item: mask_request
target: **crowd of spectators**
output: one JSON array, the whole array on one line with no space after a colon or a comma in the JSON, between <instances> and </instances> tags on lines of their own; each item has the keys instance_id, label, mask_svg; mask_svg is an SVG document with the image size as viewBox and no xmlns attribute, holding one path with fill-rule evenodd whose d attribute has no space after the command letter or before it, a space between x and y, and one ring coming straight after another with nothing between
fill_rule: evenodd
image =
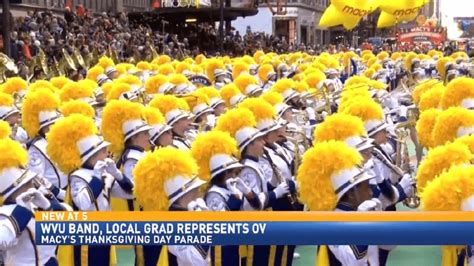
<instances>
[{"instance_id":1,"label":"crowd of spectators","mask_svg":"<svg viewBox=\"0 0 474 266\"><path fill-rule=\"evenodd\" d=\"M77 6L72 10L68 7L64 8L64 14L53 13L49 10L33 10L27 12L27 16L14 18L11 27L11 57L18 65L21 77L31 75L31 61L36 58L38 54L44 52L47 65L51 66L62 59L65 53L72 54L76 50L85 58L102 55L108 51L114 51L117 60L121 61L136 60L151 60L153 53L151 46L159 53L163 53L179 59L189 56L195 56L201 53L211 56L218 55L240 56L246 54L252 54L258 50L281 53L303 51L313 54L318 54L323 51L334 51L348 49L349 45L329 46L320 46L316 44L295 44L282 37L252 31L240 32L232 28L226 31L223 42L222 50L219 44L219 31L214 23L183 24L174 28L166 27L164 33L162 29L155 29L144 23L132 23L126 13L109 13L93 14L81 6ZM368 46L376 52L380 50L392 50L393 46L385 44L378 47Z\"/></svg>"}]
</instances>

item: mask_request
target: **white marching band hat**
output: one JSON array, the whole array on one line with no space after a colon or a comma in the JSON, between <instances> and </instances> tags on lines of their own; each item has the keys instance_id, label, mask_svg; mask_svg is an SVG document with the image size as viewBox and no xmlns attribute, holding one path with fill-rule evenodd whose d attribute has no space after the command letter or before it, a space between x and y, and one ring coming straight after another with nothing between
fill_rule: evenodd
<instances>
[{"instance_id":1,"label":"white marching band hat","mask_svg":"<svg viewBox=\"0 0 474 266\"><path fill-rule=\"evenodd\" d=\"M236 138L239 150L242 152L251 142L260 137L264 136L264 134L258 130L254 128L250 127L244 127L236 132L235 138Z\"/></svg>"},{"instance_id":2,"label":"white marching band hat","mask_svg":"<svg viewBox=\"0 0 474 266\"><path fill-rule=\"evenodd\" d=\"M242 168L243 166L235 157L225 154L217 154L213 156L212 156L209 163L210 164L211 178L213 178L223 172L232 169L238 168Z\"/></svg>"},{"instance_id":3,"label":"white marching band hat","mask_svg":"<svg viewBox=\"0 0 474 266\"><path fill-rule=\"evenodd\" d=\"M343 195L358 184L363 182L372 178L372 176L365 173L363 169L356 167L354 167L349 169L345 169L332 174L331 179L332 186L334 190L337 195L338 201L340 200Z\"/></svg>"},{"instance_id":4,"label":"white marching band hat","mask_svg":"<svg viewBox=\"0 0 474 266\"><path fill-rule=\"evenodd\" d=\"M150 142L154 144L159 137L164 133L167 131L172 129L172 127L168 125L164 124L154 124L150 126L152 128L149 130L150 136Z\"/></svg>"},{"instance_id":5,"label":"white marching band hat","mask_svg":"<svg viewBox=\"0 0 474 266\"><path fill-rule=\"evenodd\" d=\"M186 119L191 117L190 114L182 110L178 109L173 109L165 114L166 123L170 126L172 126L178 121L182 119Z\"/></svg>"},{"instance_id":6,"label":"white marching band hat","mask_svg":"<svg viewBox=\"0 0 474 266\"><path fill-rule=\"evenodd\" d=\"M122 131L124 135L124 141L126 141L132 137L133 136L141 132L148 131L152 128L146 124L143 120L137 119L133 119L135 120L130 120L123 123L122 127Z\"/></svg>"},{"instance_id":7,"label":"white marching band hat","mask_svg":"<svg viewBox=\"0 0 474 266\"><path fill-rule=\"evenodd\" d=\"M110 145L110 143L106 141L103 140L103 138L96 135L90 135L92 136L85 137L78 141L76 145L79 151L81 159L81 163L83 164L90 158L99 151L104 148Z\"/></svg>"},{"instance_id":8,"label":"white marching band hat","mask_svg":"<svg viewBox=\"0 0 474 266\"><path fill-rule=\"evenodd\" d=\"M14 114L19 114L20 112L21 111L12 106L0 106L0 119L3 120L7 119L10 116Z\"/></svg>"},{"instance_id":9,"label":"white marching band hat","mask_svg":"<svg viewBox=\"0 0 474 266\"><path fill-rule=\"evenodd\" d=\"M177 199L178 199L188 192L201 186L207 182L200 179L196 176L192 177L182 176L183 175L178 175L171 178L164 183L164 189L166 194L168 198L168 203L170 207Z\"/></svg>"},{"instance_id":10,"label":"white marching band hat","mask_svg":"<svg viewBox=\"0 0 474 266\"><path fill-rule=\"evenodd\" d=\"M373 136L374 135L378 132L385 129L389 126L385 121L381 120L370 120L366 122L365 121L364 126L365 128L369 137Z\"/></svg>"},{"instance_id":11,"label":"white marching band hat","mask_svg":"<svg viewBox=\"0 0 474 266\"><path fill-rule=\"evenodd\" d=\"M40 111L38 115L39 117L39 130L40 130L54 123L61 117L59 113L55 111Z\"/></svg>"}]
</instances>

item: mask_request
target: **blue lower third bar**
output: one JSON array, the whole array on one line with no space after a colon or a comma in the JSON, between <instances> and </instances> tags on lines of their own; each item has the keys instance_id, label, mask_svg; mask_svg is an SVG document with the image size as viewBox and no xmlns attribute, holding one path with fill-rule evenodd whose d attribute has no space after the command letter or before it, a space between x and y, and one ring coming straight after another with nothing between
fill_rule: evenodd
<instances>
[{"instance_id":1,"label":"blue lower third bar","mask_svg":"<svg viewBox=\"0 0 474 266\"><path fill-rule=\"evenodd\" d=\"M186 245L206 244L211 245L316 245L322 244L337 245L353 244L364 245L470 245L474 244L474 222L469 222L36 222L36 244L45 245L55 244L64 245Z\"/></svg>"}]
</instances>

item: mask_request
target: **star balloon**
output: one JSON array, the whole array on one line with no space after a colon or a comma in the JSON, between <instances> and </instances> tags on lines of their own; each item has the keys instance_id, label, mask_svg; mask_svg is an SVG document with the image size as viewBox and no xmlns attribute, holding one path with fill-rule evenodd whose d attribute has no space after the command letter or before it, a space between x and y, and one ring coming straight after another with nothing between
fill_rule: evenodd
<instances>
[{"instance_id":1,"label":"star balloon","mask_svg":"<svg viewBox=\"0 0 474 266\"><path fill-rule=\"evenodd\" d=\"M331 4L325 11L320 20L319 25L323 27L330 27L338 25L343 25L345 29L349 30L354 28L359 23L360 19L374 11L377 7L378 0L331 0Z\"/></svg>"},{"instance_id":2,"label":"star balloon","mask_svg":"<svg viewBox=\"0 0 474 266\"><path fill-rule=\"evenodd\" d=\"M394 25L399 22L405 21L409 21L415 19L421 9L430 0L398 0L384 1L380 0L379 6L382 12L381 13L378 20L377 27L380 28L389 27Z\"/></svg>"}]
</instances>

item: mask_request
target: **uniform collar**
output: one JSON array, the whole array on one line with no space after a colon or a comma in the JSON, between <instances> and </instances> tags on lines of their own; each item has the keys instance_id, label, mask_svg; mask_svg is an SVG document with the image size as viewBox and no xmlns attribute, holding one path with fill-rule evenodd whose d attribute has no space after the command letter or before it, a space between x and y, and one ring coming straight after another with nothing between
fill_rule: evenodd
<instances>
[{"instance_id":1,"label":"uniform collar","mask_svg":"<svg viewBox=\"0 0 474 266\"><path fill-rule=\"evenodd\" d=\"M129 145L125 148L128 150L136 150L142 152L146 151L141 147L134 145Z\"/></svg>"},{"instance_id":2,"label":"uniform collar","mask_svg":"<svg viewBox=\"0 0 474 266\"><path fill-rule=\"evenodd\" d=\"M246 159L251 160L257 162L259 162L259 159L256 157L249 155L244 155L242 159Z\"/></svg>"},{"instance_id":3,"label":"uniform collar","mask_svg":"<svg viewBox=\"0 0 474 266\"><path fill-rule=\"evenodd\" d=\"M180 206L174 204L169 207L169 211L188 211L187 208L184 208Z\"/></svg>"},{"instance_id":4,"label":"uniform collar","mask_svg":"<svg viewBox=\"0 0 474 266\"><path fill-rule=\"evenodd\" d=\"M338 209L344 211L355 211L358 210L354 208L354 207L347 203L343 202L339 202L336 207L336 209Z\"/></svg>"}]
</instances>

